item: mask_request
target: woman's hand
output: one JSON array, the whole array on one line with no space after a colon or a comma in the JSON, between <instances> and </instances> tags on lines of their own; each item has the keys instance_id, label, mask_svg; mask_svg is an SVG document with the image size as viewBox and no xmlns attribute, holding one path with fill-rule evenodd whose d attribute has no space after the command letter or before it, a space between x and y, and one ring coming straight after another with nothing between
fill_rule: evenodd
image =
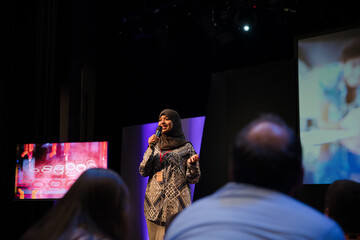
<instances>
[{"instance_id":1,"label":"woman's hand","mask_svg":"<svg viewBox=\"0 0 360 240\"><path fill-rule=\"evenodd\" d=\"M160 138L158 137L154 134L148 139L148 142L149 146L150 146L152 142L157 143L158 142Z\"/></svg>"},{"instance_id":2,"label":"woman's hand","mask_svg":"<svg viewBox=\"0 0 360 240\"><path fill-rule=\"evenodd\" d=\"M198 154L194 155L188 159L188 163L191 164L198 162L200 160L198 155L196 155Z\"/></svg>"}]
</instances>

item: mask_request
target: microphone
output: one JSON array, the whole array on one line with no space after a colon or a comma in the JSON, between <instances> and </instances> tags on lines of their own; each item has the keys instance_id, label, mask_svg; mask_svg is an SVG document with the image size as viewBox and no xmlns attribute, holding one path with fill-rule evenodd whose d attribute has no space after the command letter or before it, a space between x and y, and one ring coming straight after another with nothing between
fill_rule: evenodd
<instances>
[{"instance_id":1,"label":"microphone","mask_svg":"<svg viewBox=\"0 0 360 240\"><path fill-rule=\"evenodd\" d=\"M162 126L158 126L155 133L156 136L159 137L161 136L162 128ZM155 146L156 142L151 142L150 145L150 147L154 148L153 147Z\"/></svg>"}]
</instances>

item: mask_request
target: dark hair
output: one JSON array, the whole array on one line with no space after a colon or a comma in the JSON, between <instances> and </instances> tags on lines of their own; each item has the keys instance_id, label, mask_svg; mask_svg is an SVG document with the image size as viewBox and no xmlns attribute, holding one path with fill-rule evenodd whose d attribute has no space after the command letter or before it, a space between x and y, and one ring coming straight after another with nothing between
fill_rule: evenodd
<instances>
[{"instance_id":1,"label":"dark hair","mask_svg":"<svg viewBox=\"0 0 360 240\"><path fill-rule=\"evenodd\" d=\"M360 183L350 180L338 180L330 184L327 191L325 199L325 208L328 208L328 216L337 221L344 231L346 233L360 233L360 225L359 221L360 211Z\"/></svg>"},{"instance_id":2,"label":"dark hair","mask_svg":"<svg viewBox=\"0 0 360 240\"><path fill-rule=\"evenodd\" d=\"M354 40L343 49L340 59L341 59L341 61L345 63L345 62L354 58L360 57L360 38L358 38Z\"/></svg>"},{"instance_id":3,"label":"dark hair","mask_svg":"<svg viewBox=\"0 0 360 240\"><path fill-rule=\"evenodd\" d=\"M80 228L84 229L89 235L106 237L112 239L125 239L128 234L127 218L128 212L128 203L129 193L126 185L117 173L109 169L93 168L85 171L72 186L66 195L49 211L47 215L25 233L22 239L42 239L47 240L70 239L76 230Z\"/></svg>"},{"instance_id":4,"label":"dark hair","mask_svg":"<svg viewBox=\"0 0 360 240\"><path fill-rule=\"evenodd\" d=\"M233 177L236 182L240 182L280 191L287 194L297 185L302 183L302 152L300 142L294 133L280 117L272 114L266 114L248 124L238 135L233 150ZM273 123L284 129L288 136L286 145L282 148L277 147L265 146L249 139L248 136L249 132L257 125L265 122Z\"/></svg>"}]
</instances>

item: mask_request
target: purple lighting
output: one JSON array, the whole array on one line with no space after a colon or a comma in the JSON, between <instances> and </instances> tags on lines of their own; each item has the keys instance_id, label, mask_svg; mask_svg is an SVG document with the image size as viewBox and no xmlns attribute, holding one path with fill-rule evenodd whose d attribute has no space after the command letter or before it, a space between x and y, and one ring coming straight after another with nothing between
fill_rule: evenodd
<instances>
[{"instance_id":1,"label":"purple lighting","mask_svg":"<svg viewBox=\"0 0 360 240\"><path fill-rule=\"evenodd\" d=\"M140 125L142 132L142 140L141 138L142 145L142 149L141 153L144 154L148 146L148 138L155 133L155 129L157 128L158 124L156 123L148 123L150 124L145 124L141 126ZM141 183L141 187L139 190L140 195L142 200L142 205L137 207L142 208L143 208L144 204L145 192L147 184L148 178L149 177L142 177L138 172L139 180ZM142 227L141 229L142 233L142 239L148 239L148 237L146 221L144 214L143 213L141 217L142 219L141 223Z\"/></svg>"},{"instance_id":2,"label":"purple lighting","mask_svg":"<svg viewBox=\"0 0 360 240\"><path fill-rule=\"evenodd\" d=\"M192 143L195 150L199 155L200 156L201 143L202 139L205 117L196 117L198 118L194 118L186 119L182 120L182 124L183 132L187 140L191 142ZM194 184L190 184L191 192L191 199L193 200L195 186Z\"/></svg>"},{"instance_id":3,"label":"purple lighting","mask_svg":"<svg viewBox=\"0 0 360 240\"><path fill-rule=\"evenodd\" d=\"M128 186L132 199L132 216L135 226L138 226L138 229L134 229L135 233L132 239L148 239L147 228L143 210L144 204L144 196L148 178L142 177L139 173L138 169L144 153L148 146L147 140L154 133L158 125L156 121L155 123L151 123L123 128L122 138L121 175ZM199 155L200 151L205 120L205 116L192 118L182 119L182 128L187 141L190 141L193 145L195 150ZM194 194L194 185L190 184L192 199ZM200 167L201 165L201 159L200 161Z\"/></svg>"}]
</instances>

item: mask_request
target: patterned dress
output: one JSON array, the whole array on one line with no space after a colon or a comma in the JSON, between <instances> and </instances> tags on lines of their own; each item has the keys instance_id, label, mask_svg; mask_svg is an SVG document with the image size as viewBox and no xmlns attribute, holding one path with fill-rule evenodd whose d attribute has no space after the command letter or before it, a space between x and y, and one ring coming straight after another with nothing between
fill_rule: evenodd
<instances>
[{"instance_id":1,"label":"patterned dress","mask_svg":"<svg viewBox=\"0 0 360 240\"><path fill-rule=\"evenodd\" d=\"M159 223L165 223L169 217L179 212L183 209L191 204L191 194L189 184L193 184L197 183L200 177L200 169L199 162L190 164L186 161L196 153L191 143L187 142L184 146L168 151L161 151L156 144L155 149L148 148L143 156L143 160L140 165L139 170L140 174L145 177L149 176L145 194L144 211L146 219Z\"/></svg>"}]
</instances>

